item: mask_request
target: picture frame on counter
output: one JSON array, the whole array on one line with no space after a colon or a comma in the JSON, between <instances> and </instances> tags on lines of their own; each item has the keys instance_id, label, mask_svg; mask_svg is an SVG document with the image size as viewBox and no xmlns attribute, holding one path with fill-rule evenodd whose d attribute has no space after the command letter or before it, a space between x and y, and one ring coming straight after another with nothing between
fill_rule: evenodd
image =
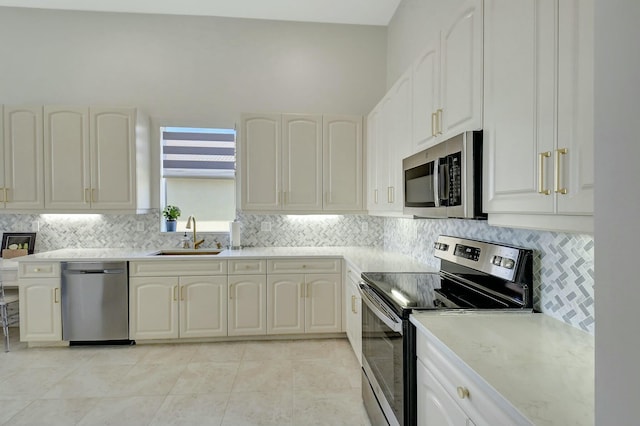
<instances>
[{"instance_id":1,"label":"picture frame on counter","mask_svg":"<svg viewBox=\"0 0 640 426\"><path fill-rule=\"evenodd\" d=\"M26 233L3 233L2 240L2 258L11 258L34 253L36 237L36 233L34 232Z\"/></svg>"}]
</instances>

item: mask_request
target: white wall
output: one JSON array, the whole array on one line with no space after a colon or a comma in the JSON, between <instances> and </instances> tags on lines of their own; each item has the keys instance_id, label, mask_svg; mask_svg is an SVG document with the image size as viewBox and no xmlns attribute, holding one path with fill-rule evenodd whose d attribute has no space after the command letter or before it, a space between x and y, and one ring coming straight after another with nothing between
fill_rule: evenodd
<instances>
[{"instance_id":1,"label":"white wall","mask_svg":"<svg viewBox=\"0 0 640 426\"><path fill-rule=\"evenodd\" d=\"M413 62L416 57L424 48L428 42L436 37L443 18L462 4L464 0L402 0L388 26L387 49L388 53L387 64L387 89L391 87L394 83Z\"/></svg>"},{"instance_id":2,"label":"white wall","mask_svg":"<svg viewBox=\"0 0 640 426\"><path fill-rule=\"evenodd\" d=\"M327 112L364 114L370 110L384 93L386 28L378 26L335 25L205 17L54 11L0 7L0 52L2 76L0 80L0 103L93 103L134 105L142 107L152 118L211 122L232 127L240 111Z\"/></svg>"},{"instance_id":3,"label":"white wall","mask_svg":"<svg viewBox=\"0 0 640 426\"><path fill-rule=\"evenodd\" d=\"M595 184L596 296L596 425L639 425L638 400L640 393L640 335L638 331L640 306L640 275L638 267L638 245L640 241L640 174L640 145L638 125L640 110L640 56L638 48L640 37L640 2L636 0L596 0L595 45L595 138L596 178Z\"/></svg>"}]
</instances>

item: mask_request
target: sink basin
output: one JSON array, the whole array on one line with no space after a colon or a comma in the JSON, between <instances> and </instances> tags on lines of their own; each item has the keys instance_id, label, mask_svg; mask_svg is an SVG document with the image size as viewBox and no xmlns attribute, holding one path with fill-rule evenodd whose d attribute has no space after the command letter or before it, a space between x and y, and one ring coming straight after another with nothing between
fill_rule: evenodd
<instances>
[{"instance_id":1,"label":"sink basin","mask_svg":"<svg viewBox=\"0 0 640 426\"><path fill-rule=\"evenodd\" d=\"M193 249L176 249L174 250L161 250L157 252L150 254L150 256L163 256L190 255L188 256L195 255L217 255L223 251L218 249L199 249L195 250Z\"/></svg>"}]
</instances>

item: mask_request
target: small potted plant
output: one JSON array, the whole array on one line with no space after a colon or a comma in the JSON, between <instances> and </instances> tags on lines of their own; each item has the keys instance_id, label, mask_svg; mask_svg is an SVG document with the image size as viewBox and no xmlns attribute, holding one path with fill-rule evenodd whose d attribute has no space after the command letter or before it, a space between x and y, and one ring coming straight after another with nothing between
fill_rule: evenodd
<instances>
[{"instance_id":1,"label":"small potted plant","mask_svg":"<svg viewBox=\"0 0 640 426\"><path fill-rule=\"evenodd\" d=\"M176 230L177 218L181 216L181 211L179 207L171 205L168 205L164 208L162 213L165 219L166 231L169 232L175 232Z\"/></svg>"}]
</instances>

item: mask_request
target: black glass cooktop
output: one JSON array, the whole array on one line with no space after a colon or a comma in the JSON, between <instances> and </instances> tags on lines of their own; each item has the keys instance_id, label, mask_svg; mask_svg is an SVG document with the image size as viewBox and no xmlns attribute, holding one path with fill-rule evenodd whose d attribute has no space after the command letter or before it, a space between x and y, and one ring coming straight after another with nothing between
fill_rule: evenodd
<instances>
[{"instance_id":1,"label":"black glass cooktop","mask_svg":"<svg viewBox=\"0 0 640 426\"><path fill-rule=\"evenodd\" d=\"M379 273L367 272L362 274L362 278L375 289L376 292L398 308L403 310L420 309L431 309L435 307L434 302L434 290L441 287L441 276L437 273Z\"/></svg>"}]
</instances>

